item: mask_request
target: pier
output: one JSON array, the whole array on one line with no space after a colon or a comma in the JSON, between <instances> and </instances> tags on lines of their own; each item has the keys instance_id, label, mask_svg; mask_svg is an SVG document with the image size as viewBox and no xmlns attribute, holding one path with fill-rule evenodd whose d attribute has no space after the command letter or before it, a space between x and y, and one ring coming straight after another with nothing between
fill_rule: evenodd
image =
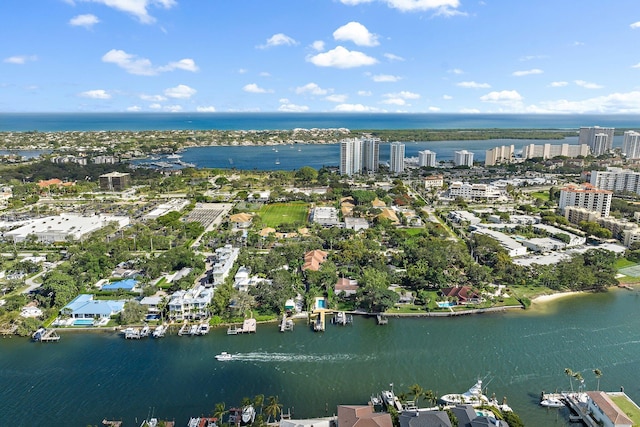
<instances>
[{"instance_id":1,"label":"pier","mask_svg":"<svg viewBox=\"0 0 640 427\"><path fill-rule=\"evenodd\" d=\"M309 315L309 320L312 325L314 332L321 332L325 331L326 319L326 312L329 310L321 309L316 309Z\"/></svg>"},{"instance_id":2,"label":"pier","mask_svg":"<svg viewBox=\"0 0 640 427\"><path fill-rule=\"evenodd\" d=\"M563 403L571 410L570 421L575 422L580 422L589 427L598 427L600 424L592 418L589 412L586 401L587 397L586 393L569 392L553 393L549 393L541 392L541 401L547 400L548 401L558 401Z\"/></svg>"},{"instance_id":3,"label":"pier","mask_svg":"<svg viewBox=\"0 0 640 427\"><path fill-rule=\"evenodd\" d=\"M255 318L244 319L242 327L238 327L234 325L229 326L227 333L229 335L235 335L247 333L255 333L257 329L257 322Z\"/></svg>"},{"instance_id":4,"label":"pier","mask_svg":"<svg viewBox=\"0 0 640 427\"><path fill-rule=\"evenodd\" d=\"M376 317L376 321L378 325L384 325L388 324L388 319L385 315L381 314L378 314Z\"/></svg>"},{"instance_id":5,"label":"pier","mask_svg":"<svg viewBox=\"0 0 640 427\"><path fill-rule=\"evenodd\" d=\"M60 336L57 333L55 329L39 328L32 336L33 340L39 342L56 342L60 340Z\"/></svg>"},{"instance_id":6,"label":"pier","mask_svg":"<svg viewBox=\"0 0 640 427\"><path fill-rule=\"evenodd\" d=\"M283 313L282 320L280 326L280 332L291 331L292 331L294 327L294 323L292 319L288 318L287 317L286 313Z\"/></svg>"}]
</instances>

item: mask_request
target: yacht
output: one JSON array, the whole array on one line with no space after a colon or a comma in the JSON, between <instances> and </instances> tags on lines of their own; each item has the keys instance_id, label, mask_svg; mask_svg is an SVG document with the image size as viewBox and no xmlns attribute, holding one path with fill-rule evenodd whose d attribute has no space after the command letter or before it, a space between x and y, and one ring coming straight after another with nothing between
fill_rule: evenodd
<instances>
[{"instance_id":1,"label":"yacht","mask_svg":"<svg viewBox=\"0 0 640 427\"><path fill-rule=\"evenodd\" d=\"M200 335L205 335L209 333L210 329L210 327L208 323L204 322L200 324L199 323L197 334Z\"/></svg>"},{"instance_id":2,"label":"yacht","mask_svg":"<svg viewBox=\"0 0 640 427\"><path fill-rule=\"evenodd\" d=\"M152 334L153 337L155 338L159 338L164 337L167 328L163 325L158 325L154 330Z\"/></svg>"},{"instance_id":3,"label":"yacht","mask_svg":"<svg viewBox=\"0 0 640 427\"><path fill-rule=\"evenodd\" d=\"M256 412L252 404L243 408L241 416L242 425L252 424L255 420Z\"/></svg>"},{"instance_id":4,"label":"yacht","mask_svg":"<svg viewBox=\"0 0 640 427\"><path fill-rule=\"evenodd\" d=\"M474 406L481 406L489 402L489 400L486 396L482 394L482 380L479 379L469 390L461 394L449 394L445 395L440 398L446 405L466 404L470 404Z\"/></svg>"},{"instance_id":5,"label":"yacht","mask_svg":"<svg viewBox=\"0 0 640 427\"><path fill-rule=\"evenodd\" d=\"M233 357L234 356L226 352L222 352L222 353L215 356L216 359L220 361L227 361L232 360Z\"/></svg>"},{"instance_id":6,"label":"yacht","mask_svg":"<svg viewBox=\"0 0 640 427\"><path fill-rule=\"evenodd\" d=\"M561 400L553 397L548 397L540 402L540 405L544 407L554 408L558 408L566 406L565 405Z\"/></svg>"}]
</instances>

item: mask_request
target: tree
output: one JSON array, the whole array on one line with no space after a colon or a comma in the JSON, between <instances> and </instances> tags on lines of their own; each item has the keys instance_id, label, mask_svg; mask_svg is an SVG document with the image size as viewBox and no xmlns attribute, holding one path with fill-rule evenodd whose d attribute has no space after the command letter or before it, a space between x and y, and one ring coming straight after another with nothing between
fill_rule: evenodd
<instances>
[{"instance_id":1,"label":"tree","mask_svg":"<svg viewBox=\"0 0 640 427\"><path fill-rule=\"evenodd\" d=\"M263 394L259 394L254 397L253 402L254 406L260 408L260 413L261 415L263 411L264 401L264 396Z\"/></svg>"},{"instance_id":2,"label":"tree","mask_svg":"<svg viewBox=\"0 0 640 427\"><path fill-rule=\"evenodd\" d=\"M572 393L573 393L573 390L572 379L574 376L574 375L573 371L569 368L565 368L564 373L569 377L570 381L570 385Z\"/></svg>"},{"instance_id":3,"label":"tree","mask_svg":"<svg viewBox=\"0 0 640 427\"><path fill-rule=\"evenodd\" d=\"M266 422L269 423L273 415L275 421L277 417L282 411L282 404L280 404L278 400L278 396L269 396L267 405L264 410L268 417Z\"/></svg>"},{"instance_id":4,"label":"tree","mask_svg":"<svg viewBox=\"0 0 640 427\"><path fill-rule=\"evenodd\" d=\"M296 171L295 176L296 180L302 183L309 184L317 179L318 175L318 171L313 168L309 166L304 166Z\"/></svg>"},{"instance_id":5,"label":"tree","mask_svg":"<svg viewBox=\"0 0 640 427\"><path fill-rule=\"evenodd\" d=\"M420 398L425 396L425 392L423 388L418 384L416 383L409 387L410 393L413 395L413 399L416 406L418 406L418 403Z\"/></svg>"},{"instance_id":6,"label":"tree","mask_svg":"<svg viewBox=\"0 0 640 427\"><path fill-rule=\"evenodd\" d=\"M599 369L597 368L593 370L593 372L597 379L597 391L599 391L599 389L600 379L602 375L602 371Z\"/></svg>"},{"instance_id":7,"label":"tree","mask_svg":"<svg viewBox=\"0 0 640 427\"><path fill-rule=\"evenodd\" d=\"M226 406L225 402L218 402L220 403L216 403L214 409L213 416L219 420L220 424L222 424L222 420L224 416L228 411L226 410Z\"/></svg>"},{"instance_id":8,"label":"tree","mask_svg":"<svg viewBox=\"0 0 640 427\"><path fill-rule=\"evenodd\" d=\"M147 311L147 308L143 306L138 302L133 300L125 302L124 308L122 312L120 312L120 324L126 325L138 323L142 321Z\"/></svg>"}]
</instances>

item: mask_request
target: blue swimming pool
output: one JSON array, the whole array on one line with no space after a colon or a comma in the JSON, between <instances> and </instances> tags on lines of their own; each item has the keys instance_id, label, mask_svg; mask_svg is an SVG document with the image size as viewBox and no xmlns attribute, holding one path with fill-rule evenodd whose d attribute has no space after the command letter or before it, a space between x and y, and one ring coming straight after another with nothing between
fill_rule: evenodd
<instances>
[{"instance_id":1,"label":"blue swimming pool","mask_svg":"<svg viewBox=\"0 0 640 427\"><path fill-rule=\"evenodd\" d=\"M76 319L73 323L74 326L93 326L94 324L94 319Z\"/></svg>"},{"instance_id":2,"label":"blue swimming pool","mask_svg":"<svg viewBox=\"0 0 640 427\"><path fill-rule=\"evenodd\" d=\"M326 301L323 299L318 299L317 302L317 307L320 308L325 309L326 307Z\"/></svg>"},{"instance_id":3,"label":"blue swimming pool","mask_svg":"<svg viewBox=\"0 0 640 427\"><path fill-rule=\"evenodd\" d=\"M447 308L454 307L456 304L453 302L437 302L438 307L443 308Z\"/></svg>"}]
</instances>

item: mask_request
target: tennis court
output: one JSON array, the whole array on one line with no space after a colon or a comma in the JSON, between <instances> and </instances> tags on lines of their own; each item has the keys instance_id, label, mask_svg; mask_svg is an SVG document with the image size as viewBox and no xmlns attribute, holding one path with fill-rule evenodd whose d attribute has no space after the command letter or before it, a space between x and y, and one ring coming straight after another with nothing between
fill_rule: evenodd
<instances>
[{"instance_id":1,"label":"tennis court","mask_svg":"<svg viewBox=\"0 0 640 427\"><path fill-rule=\"evenodd\" d=\"M640 264L639 264L632 266L623 268L619 270L618 271L618 272L627 276L634 277L640 277Z\"/></svg>"}]
</instances>

